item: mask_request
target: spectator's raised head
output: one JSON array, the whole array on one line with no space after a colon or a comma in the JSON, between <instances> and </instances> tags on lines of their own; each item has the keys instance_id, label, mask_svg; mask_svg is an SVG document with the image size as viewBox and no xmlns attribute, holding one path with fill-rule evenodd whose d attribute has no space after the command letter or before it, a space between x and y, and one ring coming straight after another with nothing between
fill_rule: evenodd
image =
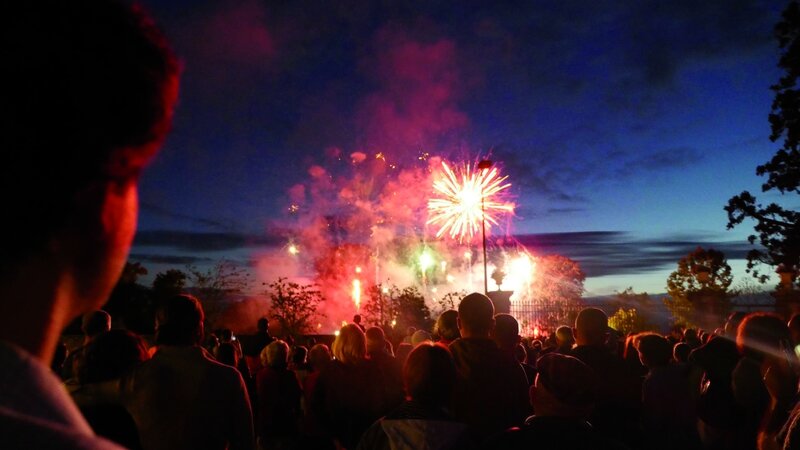
<instances>
[{"instance_id":1,"label":"spectator's raised head","mask_svg":"<svg viewBox=\"0 0 800 450\"><path fill-rule=\"evenodd\" d=\"M111 329L111 316L106 311L100 310L96 310L84 314L82 318L81 329L86 338L90 339L98 335Z\"/></svg>"},{"instance_id":2,"label":"spectator's raised head","mask_svg":"<svg viewBox=\"0 0 800 450\"><path fill-rule=\"evenodd\" d=\"M288 367L289 347L287 343L281 340L275 340L266 346L261 352L260 357L263 366L279 369Z\"/></svg>"},{"instance_id":3,"label":"spectator's raised head","mask_svg":"<svg viewBox=\"0 0 800 450\"><path fill-rule=\"evenodd\" d=\"M98 335L87 345L78 375L80 383L95 383L119 379L127 375L140 364L149 358L147 347L143 339L137 335L127 330L111 330Z\"/></svg>"},{"instance_id":4,"label":"spectator's raised head","mask_svg":"<svg viewBox=\"0 0 800 450\"><path fill-rule=\"evenodd\" d=\"M509 314L502 313L494 316L495 326L492 332L492 337L499 347L503 349L512 350L519 344L521 339L519 335L519 325L517 320Z\"/></svg>"},{"instance_id":5,"label":"spectator's raised head","mask_svg":"<svg viewBox=\"0 0 800 450\"><path fill-rule=\"evenodd\" d=\"M537 375L533 386L530 391L532 404L537 416L552 416L582 418L588 417L591 412L595 402L597 380L591 368L576 358L553 352L540 357L537 361Z\"/></svg>"},{"instance_id":6,"label":"spectator's raised head","mask_svg":"<svg viewBox=\"0 0 800 450\"><path fill-rule=\"evenodd\" d=\"M608 335L608 317L603 311L597 308L584 308L579 313L576 319L575 326L575 337L577 345L585 345L600 346L605 345Z\"/></svg>"},{"instance_id":7,"label":"spectator's raised head","mask_svg":"<svg viewBox=\"0 0 800 450\"><path fill-rule=\"evenodd\" d=\"M347 324L341 328L339 334L334 341L332 351L335 358L345 364L355 364L365 359L366 355L366 340L364 332L355 324Z\"/></svg>"},{"instance_id":8,"label":"spectator's raised head","mask_svg":"<svg viewBox=\"0 0 800 450\"><path fill-rule=\"evenodd\" d=\"M458 308L458 326L462 336L466 338L475 337L484 337L488 338L491 331L494 326L494 308L490 299L483 294L477 293L472 293L462 299Z\"/></svg>"},{"instance_id":9,"label":"spectator's raised head","mask_svg":"<svg viewBox=\"0 0 800 450\"><path fill-rule=\"evenodd\" d=\"M269 323L267 318L263 317L258 319L257 324L257 328L258 332L263 334L268 332L268 325Z\"/></svg>"},{"instance_id":10,"label":"spectator's raised head","mask_svg":"<svg viewBox=\"0 0 800 450\"><path fill-rule=\"evenodd\" d=\"M653 333L643 333L637 338L636 345L641 363L646 367L652 369L652 368L665 366L669 364L672 358L673 352L673 346L667 339L660 335Z\"/></svg>"},{"instance_id":11,"label":"spectator's raised head","mask_svg":"<svg viewBox=\"0 0 800 450\"><path fill-rule=\"evenodd\" d=\"M365 331L367 353L374 354L383 352L386 346L385 342L386 340L384 331L379 327L370 327Z\"/></svg>"},{"instance_id":12,"label":"spectator's raised head","mask_svg":"<svg viewBox=\"0 0 800 450\"><path fill-rule=\"evenodd\" d=\"M442 345L428 342L420 344L411 351L403 367L403 378L407 396L414 400L427 405L436 406L444 406L449 403L456 376L456 371L452 357L448 349Z\"/></svg>"},{"instance_id":13,"label":"spectator's raised head","mask_svg":"<svg viewBox=\"0 0 800 450\"><path fill-rule=\"evenodd\" d=\"M204 313L200 302L193 296L182 294L169 299L159 309L156 316L156 341L158 345L193 346L202 342L204 333Z\"/></svg>"},{"instance_id":14,"label":"spectator's raised head","mask_svg":"<svg viewBox=\"0 0 800 450\"><path fill-rule=\"evenodd\" d=\"M446 342L450 342L461 337L458 328L458 312L454 310L447 310L442 313L437 320L434 331L436 335L438 335L439 339Z\"/></svg>"},{"instance_id":15,"label":"spectator's raised head","mask_svg":"<svg viewBox=\"0 0 800 450\"><path fill-rule=\"evenodd\" d=\"M742 355L761 361L767 355L783 355L788 348L791 353L790 332L785 322L775 315L766 313L753 313L746 316L739 326L736 341L738 349Z\"/></svg>"}]
</instances>

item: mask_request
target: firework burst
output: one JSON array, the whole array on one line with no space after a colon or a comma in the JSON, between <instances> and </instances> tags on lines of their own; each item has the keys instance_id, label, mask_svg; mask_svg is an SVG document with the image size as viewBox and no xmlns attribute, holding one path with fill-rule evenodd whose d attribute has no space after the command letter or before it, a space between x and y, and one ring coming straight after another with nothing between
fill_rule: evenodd
<instances>
[{"instance_id":1,"label":"firework burst","mask_svg":"<svg viewBox=\"0 0 800 450\"><path fill-rule=\"evenodd\" d=\"M429 218L427 224L440 226L436 236L438 238L446 234L460 242L469 241L480 231L481 219L484 218L488 228L498 224L497 217L505 213L513 213L515 204L502 201L499 195L512 184L505 182L507 176L500 177L496 168L480 170L467 163L454 171L443 161L441 176L434 182L433 186L436 197L428 201Z\"/></svg>"}]
</instances>

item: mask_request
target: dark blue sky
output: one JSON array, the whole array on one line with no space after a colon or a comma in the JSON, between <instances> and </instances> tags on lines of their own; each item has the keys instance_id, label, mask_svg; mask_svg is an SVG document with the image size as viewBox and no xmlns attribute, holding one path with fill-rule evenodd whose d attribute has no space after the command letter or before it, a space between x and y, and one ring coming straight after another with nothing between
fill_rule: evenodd
<instances>
[{"instance_id":1,"label":"dark blue sky","mask_svg":"<svg viewBox=\"0 0 800 450\"><path fill-rule=\"evenodd\" d=\"M778 79L778 48L771 32L785 3L778 1L676 1L366 2L154 1L143 2L169 36L184 65L183 86L172 135L142 180L140 228L133 254L154 272L169 265L202 264L224 257L248 262L265 248L284 245L291 186L309 181L309 167L319 165L335 173L339 155L384 153L395 163L413 165L423 153L466 161L489 154L513 184L511 189L518 208L509 230L539 253L560 253L580 261L589 276L586 286L591 295L630 287L660 293L678 258L698 245L712 245L727 252L739 280L744 278L742 258L750 225L726 232L726 200L743 190L760 190L754 167L768 159L777 147L769 141L770 85Z\"/></svg>"}]
</instances>

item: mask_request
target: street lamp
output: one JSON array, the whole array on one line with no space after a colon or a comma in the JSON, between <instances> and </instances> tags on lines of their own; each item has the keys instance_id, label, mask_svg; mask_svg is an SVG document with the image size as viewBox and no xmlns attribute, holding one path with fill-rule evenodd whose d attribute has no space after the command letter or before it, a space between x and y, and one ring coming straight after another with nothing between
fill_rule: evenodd
<instances>
[{"instance_id":1,"label":"street lamp","mask_svg":"<svg viewBox=\"0 0 800 450\"><path fill-rule=\"evenodd\" d=\"M481 210L482 238L483 254L484 276L484 292L488 297L488 282L487 261L486 238L485 221L484 202L483 187L481 184ZM488 170L492 167L493 163L489 160L483 160L478 163L478 168L484 176Z\"/></svg>"}]
</instances>

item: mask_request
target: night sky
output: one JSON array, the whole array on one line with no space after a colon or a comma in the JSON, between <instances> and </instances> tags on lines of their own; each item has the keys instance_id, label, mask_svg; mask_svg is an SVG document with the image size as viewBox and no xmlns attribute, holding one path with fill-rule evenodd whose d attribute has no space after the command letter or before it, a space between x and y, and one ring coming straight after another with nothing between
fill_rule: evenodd
<instances>
[{"instance_id":1,"label":"night sky","mask_svg":"<svg viewBox=\"0 0 800 450\"><path fill-rule=\"evenodd\" d=\"M636 291L664 292L666 277L680 258L700 244L725 251L739 281L745 278L743 257L752 223L727 232L725 202L740 191L760 192L755 166L768 160L778 147L769 141L768 115L773 95L769 88L779 78L777 41L771 35L784 1L658 1L386 2L334 1L330 2L180 1L149 0L142 2L165 31L184 64L182 90L171 137L142 179L139 229L131 259L142 262L151 272L193 264L202 267L224 257L259 268L258 260L273 252L283 252L294 220L287 211L297 193L291 189L314 178L313 166L335 175L353 169L353 154L385 155L386 161L407 168L436 156L455 162L490 157L512 184L509 192L518 209L504 228L535 254L559 253L579 261L587 274L587 295L606 294L632 285Z\"/></svg>"}]
</instances>

